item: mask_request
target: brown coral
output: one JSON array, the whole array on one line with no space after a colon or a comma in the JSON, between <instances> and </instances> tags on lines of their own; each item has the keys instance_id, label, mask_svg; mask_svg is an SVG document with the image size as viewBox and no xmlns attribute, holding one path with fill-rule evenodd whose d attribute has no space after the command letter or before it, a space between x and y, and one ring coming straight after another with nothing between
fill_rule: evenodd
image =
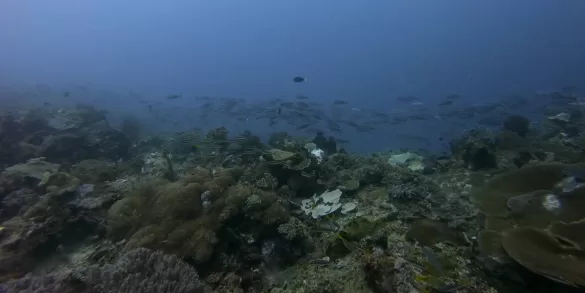
<instances>
[{"instance_id":1,"label":"brown coral","mask_svg":"<svg viewBox=\"0 0 585 293\"><path fill-rule=\"evenodd\" d=\"M490 180L486 185L476 189L471 193L471 198L475 205L485 214L497 216L507 216L509 213L507 207L508 200L512 197L540 190L552 190L558 182L560 182L565 176L564 171L568 169L571 165L559 164L541 164L526 167L518 170L502 174Z\"/></svg>"},{"instance_id":2,"label":"brown coral","mask_svg":"<svg viewBox=\"0 0 585 293\"><path fill-rule=\"evenodd\" d=\"M361 259L362 268L365 273L367 283L373 291L378 293L390 292L394 292L396 285L394 281L395 275L394 262L389 256L378 256L370 254L365 254Z\"/></svg>"},{"instance_id":3,"label":"brown coral","mask_svg":"<svg viewBox=\"0 0 585 293\"><path fill-rule=\"evenodd\" d=\"M507 253L515 260L523 266L536 273L561 282L576 286L585 286L585 250L578 246L573 245L563 240L551 232L530 227L511 228L503 233L502 244ZM570 236L574 235L582 240L582 230L578 223L570 229L565 230L571 230ZM583 246L585 243L578 243Z\"/></svg>"},{"instance_id":4,"label":"brown coral","mask_svg":"<svg viewBox=\"0 0 585 293\"><path fill-rule=\"evenodd\" d=\"M480 232L478 240L483 254L500 257L504 256L501 246L509 256L527 269L557 281L573 285L585 286L585 239L582 235L584 212L582 208L585 204L585 187L565 189L558 185L566 179L568 171L580 165L543 164L525 167L519 170L506 173L492 179L485 186L478 189L472 194L473 201L486 216L485 225L487 230Z\"/></svg>"},{"instance_id":5,"label":"brown coral","mask_svg":"<svg viewBox=\"0 0 585 293\"><path fill-rule=\"evenodd\" d=\"M566 176L566 171L575 166L563 164L543 164L530 166L514 171L503 174L492 179L484 186L477 189L471 194L472 202L486 215L485 228L489 230L501 231L514 227L525 227L546 228L549 224L559 221L571 222L585 217L585 211L578 207L585 205L585 188L579 188L564 193L559 190L558 185Z\"/></svg>"}]
</instances>

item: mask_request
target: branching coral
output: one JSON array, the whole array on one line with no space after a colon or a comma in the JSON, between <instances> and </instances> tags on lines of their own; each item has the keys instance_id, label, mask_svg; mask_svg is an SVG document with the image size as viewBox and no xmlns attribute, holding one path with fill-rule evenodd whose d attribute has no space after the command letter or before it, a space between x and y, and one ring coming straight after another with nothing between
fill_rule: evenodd
<instances>
[{"instance_id":1,"label":"branching coral","mask_svg":"<svg viewBox=\"0 0 585 293\"><path fill-rule=\"evenodd\" d=\"M191 267L175 256L171 255L166 255L159 251L155 251L143 248L139 248L128 252L123 255L113 264L109 264L102 267L91 267L77 271L73 274L74 278L82 282L85 287L84 292L121 293L145 292L160 293L199 293L203 292L203 287L199 280L197 272Z\"/></svg>"},{"instance_id":2,"label":"branching coral","mask_svg":"<svg viewBox=\"0 0 585 293\"><path fill-rule=\"evenodd\" d=\"M12 280L4 284L0 284L0 292L3 293L72 293L77 292L74 287L68 284L60 276L49 275L37 277L28 275L19 279Z\"/></svg>"}]
</instances>

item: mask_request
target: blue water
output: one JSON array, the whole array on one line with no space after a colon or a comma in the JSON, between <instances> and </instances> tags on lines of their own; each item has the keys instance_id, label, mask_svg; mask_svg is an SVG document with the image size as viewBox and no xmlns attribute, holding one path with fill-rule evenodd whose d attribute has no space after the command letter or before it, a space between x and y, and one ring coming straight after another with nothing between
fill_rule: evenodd
<instances>
[{"instance_id":1,"label":"blue water","mask_svg":"<svg viewBox=\"0 0 585 293\"><path fill-rule=\"evenodd\" d=\"M164 101L170 112L194 106L193 96L235 97L252 102L274 98L292 99L299 94L306 95L314 102L327 103L335 99L348 100L352 107L370 108L389 113L405 106L396 102L396 96L417 95L426 105L433 105L448 94L459 93L466 104L481 104L519 93L530 98L530 103L540 103L534 92L555 90L567 85L585 85L585 16L585 2L576 0L562 1L319 1L115 1L17 1L9 0L0 2L0 79L2 85L49 85L58 92L76 85L87 85L93 94L73 96L64 103L91 103L110 110L114 120L128 113L138 116L153 131L199 126L187 120L180 120L178 125L161 125L152 118L136 97ZM342 136L353 141L352 150L363 152L398 147L423 147L404 140L398 134L403 133L427 136L435 140L439 132L469 127L468 123L456 126L441 119L383 128L369 134L347 133ZM263 134L287 127L269 128L261 122L234 126ZM63 101L60 94L34 96L39 100ZM165 101L166 94L179 92L185 94L181 100ZM307 83L293 84L292 76L306 76ZM217 118L216 125L229 123Z\"/></svg>"}]
</instances>

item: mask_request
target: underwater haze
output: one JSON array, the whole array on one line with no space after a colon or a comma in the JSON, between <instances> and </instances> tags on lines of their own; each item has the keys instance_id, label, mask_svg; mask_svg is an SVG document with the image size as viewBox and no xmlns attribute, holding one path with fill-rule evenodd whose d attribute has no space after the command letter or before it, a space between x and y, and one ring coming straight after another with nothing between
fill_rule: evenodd
<instances>
[{"instance_id":1,"label":"underwater haze","mask_svg":"<svg viewBox=\"0 0 585 293\"><path fill-rule=\"evenodd\" d=\"M314 0L310 1L206 0L0 0L0 293L511 293L585 293L585 0Z\"/></svg>"},{"instance_id":2,"label":"underwater haze","mask_svg":"<svg viewBox=\"0 0 585 293\"><path fill-rule=\"evenodd\" d=\"M10 1L0 3L0 76L3 84L44 84L52 86L87 84L116 92L137 92L154 98L180 92L185 96L174 104L189 107L189 95L241 98L248 100L291 99L298 95L308 96L312 102L348 101L352 107L391 111L398 108L396 96L417 96L424 103L433 103L453 93L463 96L470 104L487 102L506 95L551 91L567 85L580 86L585 80L584 1L397 1L165 1ZM101 98L98 106L116 111L148 114L133 99L116 96ZM361 138L377 149L391 144L391 140L381 143L378 136ZM291 81L296 75L307 79L302 85ZM428 127L415 125L413 131ZM193 126L179 121L184 128Z\"/></svg>"}]
</instances>

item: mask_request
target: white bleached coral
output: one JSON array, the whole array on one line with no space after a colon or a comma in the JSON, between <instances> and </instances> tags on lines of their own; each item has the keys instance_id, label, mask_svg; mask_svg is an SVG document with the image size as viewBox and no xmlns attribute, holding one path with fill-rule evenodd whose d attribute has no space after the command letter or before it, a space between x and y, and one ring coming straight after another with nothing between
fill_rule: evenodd
<instances>
[{"instance_id":1,"label":"white bleached coral","mask_svg":"<svg viewBox=\"0 0 585 293\"><path fill-rule=\"evenodd\" d=\"M316 148L310 152L312 156L316 159L318 163L321 163L323 161L325 153L324 152L322 149Z\"/></svg>"},{"instance_id":2,"label":"white bleached coral","mask_svg":"<svg viewBox=\"0 0 585 293\"><path fill-rule=\"evenodd\" d=\"M342 190L336 189L336 190L325 192L320 195L315 194L314 196L309 199L302 200L301 207L305 214L310 215L315 219L332 213L342 208L343 211L348 212L356 208L354 203L348 203L345 205L340 204L340 198L342 194Z\"/></svg>"}]
</instances>

